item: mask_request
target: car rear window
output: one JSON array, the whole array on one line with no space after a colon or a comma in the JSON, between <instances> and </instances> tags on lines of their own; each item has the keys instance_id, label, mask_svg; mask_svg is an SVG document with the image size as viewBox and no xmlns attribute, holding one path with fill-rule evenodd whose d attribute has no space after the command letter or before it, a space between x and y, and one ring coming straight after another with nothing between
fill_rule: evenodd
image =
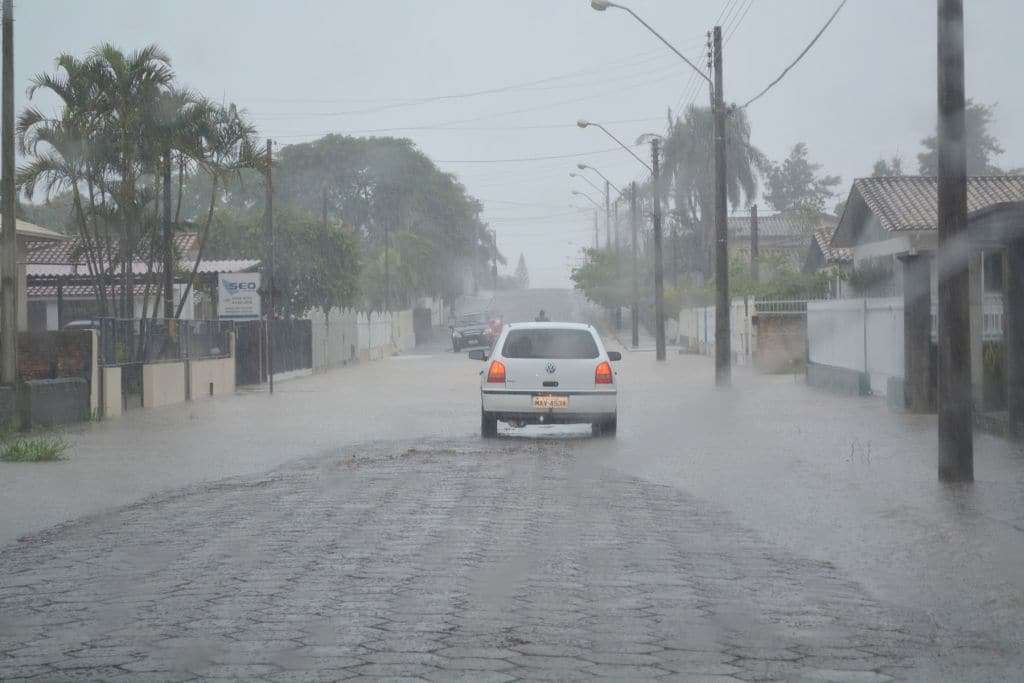
<instances>
[{"instance_id":1,"label":"car rear window","mask_svg":"<svg viewBox=\"0 0 1024 683\"><path fill-rule=\"evenodd\" d=\"M592 334L586 330L546 329L523 329L510 331L503 346L502 355L507 358L570 359L590 359L597 358L599 354L597 345Z\"/></svg>"}]
</instances>

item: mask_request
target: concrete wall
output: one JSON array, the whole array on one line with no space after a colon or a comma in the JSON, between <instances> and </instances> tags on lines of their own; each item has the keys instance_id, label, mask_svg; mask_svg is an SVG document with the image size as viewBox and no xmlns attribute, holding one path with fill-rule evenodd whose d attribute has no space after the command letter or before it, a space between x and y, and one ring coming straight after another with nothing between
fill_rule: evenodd
<instances>
[{"instance_id":1,"label":"concrete wall","mask_svg":"<svg viewBox=\"0 0 1024 683\"><path fill-rule=\"evenodd\" d=\"M196 400L234 393L235 389L235 371L233 358L224 358L193 361L189 364L191 399Z\"/></svg>"},{"instance_id":2,"label":"concrete wall","mask_svg":"<svg viewBox=\"0 0 1024 683\"><path fill-rule=\"evenodd\" d=\"M143 366L143 407L150 408L179 403L186 401L185 366L184 362L169 362L167 363L148 364Z\"/></svg>"},{"instance_id":3,"label":"concrete wall","mask_svg":"<svg viewBox=\"0 0 1024 683\"><path fill-rule=\"evenodd\" d=\"M17 418L17 400L16 393L13 387L9 386L0 386L0 428L3 428L14 425Z\"/></svg>"},{"instance_id":4,"label":"concrete wall","mask_svg":"<svg viewBox=\"0 0 1024 683\"><path fill-rule=\"evenodd\" d=\"M122 372L120 367L106 367L101 369L101 382L103 383L102 402L102 413L104 418L119 417L123 412L122 381Z\"/></svg>"},{"instance_id":5,"label":"concrete wall","mask_svg":"<svg viewBox=\"0 0 1024 683\"><path fill-rule=\"evenodd\" d=\"M858 371L867 375L871 392L878 395L885 395L889 389L891 377L903 377L904 368L903 321L903 297L890 298L837 300L809 302L807 316L808 357L811 363Z\"/></svg>"},{"instance_id":6,"label":"concrete wall","mask_svg":"<svg viewBox=\"0 0 1024 683\"><path fill-rule=\"evenodd\" d=\"M24 383L24 411L22 422L23 427L63 425L88 420L90 412L88 382L81 377L29 381Z\"/></svg>"},{"instance_id":7,"label":"concrete wall","mask_svg":"<svg viewBox=\"0 0 1024 683\"><path fill-rule=\"evenodd\" d=\"M709 355L714 355L716 310L713 306L695 307L682 310L674 323L678 343L689 351ZM754 352L756 345L756 332L752 320L755 310L754 299L733 299L730 309L731 318L730 339L733 356L738 364L744 364ZM665 336L669 337L668 325Z\"/></svg>"}]
</instances>

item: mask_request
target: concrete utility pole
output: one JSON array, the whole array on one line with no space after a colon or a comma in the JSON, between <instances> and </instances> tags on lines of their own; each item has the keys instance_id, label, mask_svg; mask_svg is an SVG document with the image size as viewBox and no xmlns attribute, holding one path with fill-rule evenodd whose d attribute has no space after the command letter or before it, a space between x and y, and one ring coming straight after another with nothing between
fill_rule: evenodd
<instances>
[{"instance_id":1,"label":"concrete utility pole","mask_svg":"<svg viewBox=\"0 0 1024 683\"><path fill-rule=\"evenodd\" d=\"M758 214L758 207L755 203L751 208L750 225L750 261L751 277L754 284L759 283L759 237Z\"/></svg>"},{"instance_id":2,"label":"concrete utility pole","mask_svg":"<svg viewBox=\"0 0 1024 683\"><path fill-rule=\"evenodd\" d=\"M714 98L715 214L715 229L716 239L715 262L716 292L715 347L715 386L724 387L731 385L730 310L728 271L727 198L726 191L725 111L723 85L722 36L720 26L715 26L713 34Z\"/></svg>"},{"instance_id":3,"label":"concrete utility pole","mask_svg":"<svg viewBox=\"0 0 1024 683\"><path fill-rule=\"evenodd\" d=\"M608 181L605 181L604 193L605 195L605 216L606 238L606 249L611 250L611 216L610 193L609 185Z\"/></svg>"},{"instance_id":4,"label":"concrete utility pole","mask_svg":"<svg viewBox=\"0 0 1024 683\"><path fill-rule=\"evenodd\" d=\"M632 270L632 299L631 322L631 341L633 349L639 346L639 293L638 270L638 244L637 185L635 181L630 184L630 212L631 234Z\"/></svg>"},{"instance_id":5,"label":"concrete utility pole","mask_svg":"<svg viewBox=\"0 0 1024 683\"><path fill-rule=\"evenodd\" d=\"M274 296L275 252L275 243L273 217L273 178L272 174L273 142L268 138L266 144L266 214L267 250L269 259L268 278L268 309L266 313L268 374L269 378L269 393L274 394L274 366L273 321L275 314Z\"/></svg>"},{"instance_id":6,"label":"concrete utility pole","mask_svg":"<svg viewBox=\"0 0 1024 683\"><path fill-rule=\"evenodd\" d=\"M162 214L163 268L163 282L164 318L169 319L174 318L175 303L174 298L174 255L171 219L171 151L169 147L165 150L162 177L162 193L163 197Z\"/></svg>"},{"instance_id":7,"label":"concrete utility pole","mask_svg":"<svg viewBox=\"0 0 1024 683\"><path fill-rule=\"evenodd\" d=\"M594 213L594 248L595 250L599 249L599 219L598 212L595 208Z\"/></svg>"},{"instance_id":8,"label":"concrete utility pole","mask_svg":"<svg viewBox=\"0 0 1024 683\"><path fill-rule=\"evenodd\" d=\"M654 239L654 256L655 312L656 360L664 361L666 357L664 306L663 260L662 251L662 223L660 189L659 156L660 139L656 137L651 140L652 160L653 225Z\"/></svg>"},{"instance_id":9,"label":"concrete utility pole","mask_svg":"<svg viewBox=\"0 0 1024 683\"><path fill-rule=\"evenodd\" d=\"M967 198L965 120L963 0L938 0L938 372L938 476L941 481L956 482L973 481L973 444L970 325L969 320L969 248L967 226Z\"/></svg>"},{"instance_id":10,"label":"concrete utility pole","mask_svg":"<svg viewBox=\"0 0 1024 683\"><path fill-rule=\"evenodd\" d=\"M13 385L17 378L17 299L16 286L17 272L16 199L15 195L14 104L13 41L13 0L3 0L2 9L2 113L2 159L0 163L0 203L2 207L2 258L0 262L0 288L2 295L0 302L2 309L0 341L0 384Z\"/></svg>"}]
</instances>

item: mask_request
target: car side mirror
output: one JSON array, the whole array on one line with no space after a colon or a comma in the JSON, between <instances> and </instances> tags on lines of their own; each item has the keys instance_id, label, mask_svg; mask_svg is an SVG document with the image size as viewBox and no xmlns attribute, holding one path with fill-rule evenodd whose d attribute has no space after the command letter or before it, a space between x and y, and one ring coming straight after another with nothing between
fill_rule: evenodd
<instances>
[{"instance_id":1,"label":"car side mirror","mask_svg":"<svg viewBox=\"0 0 1024 683\"><path fill-rule=\"evenodd\" d=\"M608 351L608 357L610 361L621 361L622 357L621 352L617 351Z\"/></svg>"},{"instance_id":2,"label":"car side mirror","mask_svg":"<svg viewBox=\"0 0 1024 683\"><path fill-rule=\"evenodd\" d=\"M487 352L483 349L473 349L468 352L468 357L474 360L485 361L487 358Z\"/></svg>"}]
</instances>

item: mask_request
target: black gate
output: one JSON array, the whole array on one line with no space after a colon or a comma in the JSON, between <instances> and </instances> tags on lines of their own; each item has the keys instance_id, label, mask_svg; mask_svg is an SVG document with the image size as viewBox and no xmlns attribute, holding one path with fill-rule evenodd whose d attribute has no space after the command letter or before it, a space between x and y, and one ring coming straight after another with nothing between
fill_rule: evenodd
<instances>
[{"instance_id":1,"label":"black gate","mask_svg":"<svg viewBox=\"0 0 1024 683\"><path fill-rule=\"evenodd\" d=\"M246 385L259 384L266 380L265 359L265 330L264 321L256 321L236 322L236 385Z\"/></svg>"},{"instance_id":2,"label":"black gate","mask_svg":"<svg viewBox=\"0 0 1024 683\"><path fill-rule=\"evenodd\" d=\"M273 365L275 374L299 370L312 369L312 322L308 320L274 320L271 326L271 340L273 355ZM236 385L259 384L268 380L267 368L268 360L266 353L266 330L264 321L248 321L236 323Z\"/></svg>"}]
</instances>

